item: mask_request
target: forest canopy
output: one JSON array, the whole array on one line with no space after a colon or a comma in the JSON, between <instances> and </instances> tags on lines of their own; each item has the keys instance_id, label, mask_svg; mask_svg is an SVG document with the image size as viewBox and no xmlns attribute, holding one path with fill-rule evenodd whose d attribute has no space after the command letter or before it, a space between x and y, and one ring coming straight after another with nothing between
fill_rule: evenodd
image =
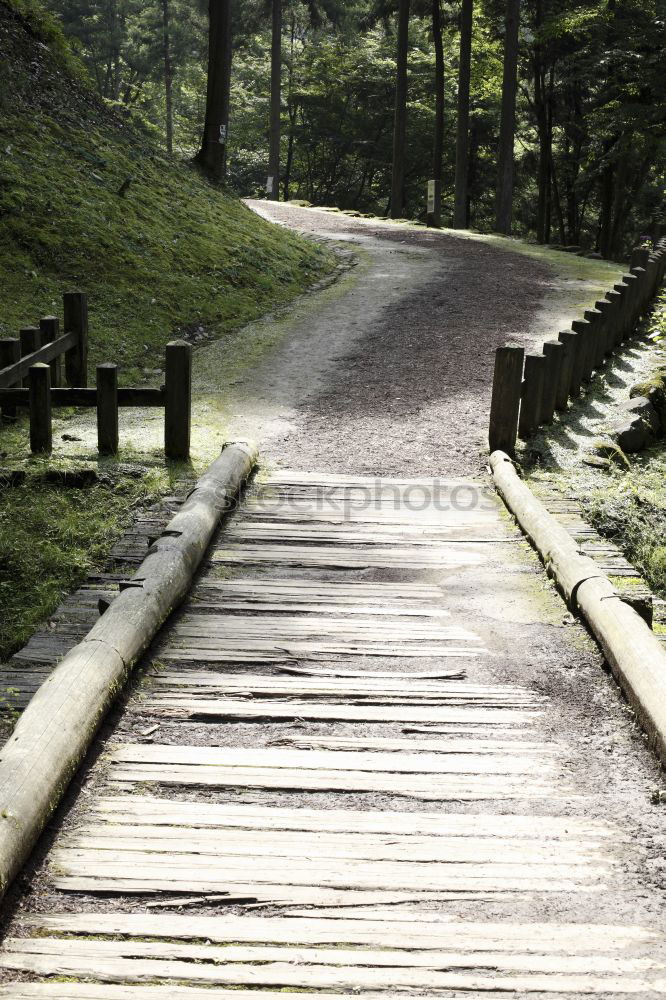
<instances>
[{"instance_id":1,"label":"forest canopy","mask_svg":"<svg viewBox=\"0 0 666 1000\"><path fill-rule=\"evenodd\" d=\"M404 174L399 180L403 203L391 213L425 220L427 184L441 166L438 204L444 226L453 223L459 121L464 121L463 200L457 223L483 230L499 229L542 242L599 251L605 257L617 257L661 221L666 175L664 77L661 61L666 39L662 0L461 0L400 0L282 0L280 7L280 197L383 215L390 210L394 148L396 74L400 12L408 16ZM101 97L142 116L167 148L191 158L200 143L205 109L209 17L207 5L197 0L47 0L75 44ZM265 192L268 164L273 0L231 0L231 72L227 180L242 196ZM512 170L512 218L505 229L497 220L498 147L506 98L506 56L512 3L517 13L517 65ZM461 26L466 7L472 23L468 119L461 89Z\"/></svg>"}]
</instances>

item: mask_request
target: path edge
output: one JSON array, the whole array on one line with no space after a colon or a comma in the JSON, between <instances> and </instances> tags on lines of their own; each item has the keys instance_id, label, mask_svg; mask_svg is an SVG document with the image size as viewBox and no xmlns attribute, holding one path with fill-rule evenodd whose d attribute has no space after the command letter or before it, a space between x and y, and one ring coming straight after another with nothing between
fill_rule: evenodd
<instances>
[{"instance_id":1,"label":"path edge","mask_svg":"<svg viewBox=\"0 0 666 1000\"><path fill-rule=\"evenodd\" d=\"M651 629L636 611L621 599L610 580L589 557L581 555L576 542L548 511L521 479L511 458L504 452L497 450L490 455L491 470L497 491L542 560L549 575L553 578L572 612L582 616L601 648L615 678L633 709L662 765L666 766L666 651Z\"/></svg>"},{"instance_id":2,"label":"path edge","mask_svg":"<svg viewBox=\"0 0 666 1000\"><path fill-rule=\"evenodd\" d=\"M28 703L0 754L0 894L4 893L29 856L44 827L61 800L106 715L128 677L164 622L187 594L215 530L223 515L233 508L240 491L257 464L257 448L245 442L229 443L196 483L183 504L150 547L145 559L84 638L65 655Z\"/></svg>"}]
</instances>

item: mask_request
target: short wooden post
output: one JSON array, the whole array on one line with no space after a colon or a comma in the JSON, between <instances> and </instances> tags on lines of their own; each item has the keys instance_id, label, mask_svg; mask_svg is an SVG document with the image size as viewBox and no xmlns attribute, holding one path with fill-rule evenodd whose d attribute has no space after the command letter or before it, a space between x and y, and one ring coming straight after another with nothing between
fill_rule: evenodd
<instances>
[{"instance_id":1,"label":"short wooden post","mask_svg":"<svg viewBox=\"0 0 666 1000\"><path fill-rule=\"evenodd\" d=\"M650 299L646 268L637 266L632 269L631 273L636 279L635 313L634 318L636 323L639 321L646 311L650 303Z\"/></svg>"},{"instance_id":2,"label":"short wooden post","mask_svg":"<svg viewBox=\"0 0 666 1000\"><path fill-rule=\"evenodd\" d=\"M179 460L188 460L190 451L191 423L191 391L192 347L187 342L181 340L171 342L166 346L165 376L165 454L167 458Z\"/></svg>"},{"instance_id":3,"label":"short wooden post","mask_svg":"<svg viewBox=\"0 0 666 1000\"><path fill-rule=\"evenodd\" d=\"M613 336L613 308L611 302L607 299L595 301L595 309L600 315L600 338L602 342L605 355L612 355L614 343Z\"/></svg>"},{"instance_id":4,"label":"short wooden post","mask_svg":"<svg viewBox=\"0 0 666 1000\"><path fill-rule=\"evenodd\" d=\"M605 344L602 327L603 323L602 312L595 308L584 311L584 319L590 324L594 369L598 370L603 366L605 358Z\"/></svg>"},{"instance_id":5,"label":"short wooden post","mask_svg":"<svg viewBox=\"0 0 666 1000\"><path fill-rule=\"evenodd\" d=\"M20 330L20 334L21 356L22 358L37 351L41 346L41 333L38 327L27 327ZM29 387L29 378L27 377L22 380L23 387Z\"/></svg>"},{"instance_id":6,"label":"short wooden post","mask_svg":"<svg viewBox=\"0 0 666 1000\"><path fill-rule=\"evenodd\" d=\"M40 319L40 328L42 344L47 344L52 342L58 338L60 334L59 323L58 317L52 316L48 316ZM62 357L59 357L50 362L51 374L51 382L52 388L57 388L62 386Z\"/></svg>"},{"instance_id":7,"label":"short wooden post","mask_svg":"<svg viewBox=\"0 0 666 1000\"><path fill-rule=\"evenodd\" d=\"M617 343L621 343L627 335L629 327L629 285L622 280L613 286L613 290L620 296L619 301L619 329L617 333L618 337Z\"/></svg>"},{"instance_id":8,"label":"short wooden post","mask_svg":"<svg viewBox=\"0 0 666 1000\"><path fill-rule=\"evenodd\" d=\"M21 354L21 346L18 338L5 338L0 341L0 369L12 366L20 360ZM2 408L2 418L8 421L13 422L16 418L16 406L8 406Z\"/></svg>"},{"instance_id":9,"label":"short wooden post","mask_svg":"<svg viewBox=\"0 0 666 1000\"><path fill-rule=\"evenodd\" d=\"M590 323L585 320L576 320L572 322L572 330L581 338L582 344L581 350L582 354L581 376L583 381L588 382L591 380L594 368L594 347L592 339L592 331Z\"/></svg>"},{"instance_id":10,"label":"short wooden post","mask_svg":"<svg viewBox=\"0 0 666 1000\"><path fill-rule=\"evenodd\" d=\"M557 409L561 411L566 411L572 383L576 346L576 335L571 331L561 331L558 335L558 341L562 344L563 350L563 358L560 371L559 383L557 392L556 403Z\"/></svg>"},{"instance_id":11,"label":"short wooden post","mask_svg":"<svg viewBox=\"0 0 666 1000\"><path fill-rule=\"evenodd\" d=\"M96 373L98 450L100 454L116 454L119 445L117 364L105 363L97 366Z\"/></svg>"},{"instance_id":12,"label":"short wooden post","mask_svg":"<svg viewBox=\"0 0 666 1000\"><path fill-rule=\"evenodd\" d=\"M519 437L524 440L530 437L538 428L541 419L542 399L547 359L542 355L525 355L525 375L522 394L518 432Z\"/></svg>"},{"instance_id":13,"label":"short wooden post","mask_svg":"<svg viewBox=\"0 0 666 1000\"><path fill-rule=\"evenodd\" d=\"M518 426L524 355L524 349L516 346L506 346L496 349L490 418L489 435L489 448L491 453L497 450L503 450L511 455L515 449Z\"/></svg>"},{"instance_id":14,"label":"short wooden post","mask_svg":"<svg viewBox=\"0 0 666 1000\"><path fill-rule=\"evenodd\" d=\"M558 341L552 340L544 343L543 351L546 361L542 396L541 423L552 423L557 403L561 367L564 360L564 345Z\"/></svg>"},{"instance_id":15,"label":"short wooden post","mask_svg":"<svg viewBox=\"0 0 666 1000\"><path fill-rule=\"evenodd\" d=\"M645 268L651 252L649 248L637 247L632 250L629 265L629 270L631 271L636 267L641 267Z\"/></svg>"},{"instance_id":16,"label":"short wooden post","mask_svg":"<svg viewBox=\"0 0 666 1000\"><path fill-rule=\"evenodd\" d=\"M627 301L627 308L626 319L627 325L625 337L630 339L634 333L634 329L637 317L638 307L639 283L637 276L634 274L623 274L622 281L628 286Z\"/></svg>"},{"instance_id":17,"label":"short wooden post","mask_svg":"<svg viewBox=\"0 0 666 1000\"><path fill-rule=\"evenodd\" d=\"M74 332L77 336L77 344L65 353L65 370L68 383L74 387L87 387L88 335L88 317L87 298L85 294L80 292L70 292L63 295L64 311L64 333Z\"/></svg>"},{"instance_id":18,"label":"short wooden post","mask_svg":"<svg viewBox=\"0 0 666 1000\"><path fill-rule=\"evenodd\" d=\"M576 399L580 396L585 359L584 353L585 347L583 336L581 334L571 331L572 337L573 351L572 370L569 394L572 399Z\"/></svg>"},{"instance_id":19,"label":"short wooden post","mask_svg":"<svg viewBox=\"0 0 666 1000\"><path fill-rule=\"evenodd\" d=\"M614 349L621 343L623 330L622 323L622 306L623 292L617 290L616 286L606 293L606 299L610 302L612 309L611 313L610 332L610 336ZM623 290L625 286L620 286Z\"/></svg>"},{"instance_id":20,"label":"short wooden post","mask_svg":"<svg viewBox=\"0 0 666 1000\"><path fill-rule=\"evenodd\" d=\"M29 402L30 424L30 445L32 453L50 453L52 449L51 389L50 375L50 365L39 363L29 367Z\"/></svg>"}]
</instances>

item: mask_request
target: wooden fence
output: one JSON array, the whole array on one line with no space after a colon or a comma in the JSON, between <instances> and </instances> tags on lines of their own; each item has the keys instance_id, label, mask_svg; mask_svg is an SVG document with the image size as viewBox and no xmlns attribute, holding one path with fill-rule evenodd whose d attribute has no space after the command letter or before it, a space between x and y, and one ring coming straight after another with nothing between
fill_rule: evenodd
<instances>
[{"instance_id":1,"label":"wooden fence","mask_svg":"<svg viewBox=\"0 0 666 1000\"><path fill-rule=\"evenodd\" d=\"M52 449L52 409L60 407L97 407L98 450L102 454L116 454L119 446L118 407L162 407L165 411L165 456L182 461L189 457L191 428L191 345L179 340L167 344L165 358L165 385L159 388L118 387L118 365L109 363L96 366L96 387L87 388L88 323L86 295L77 292L64 295L64 333L60 334L58 317L44 317L38 326L21 329L19 338L0 339L0 405L4 419L15 419L17 407L28 407L30 420L30 445L33 453L50 453Z\"/></svg>"},{"instance_id":2,"label":"wooden fence","mask_svg":"<svg viewBox=\"0 0 666 1000\"><path fill-rule=\"evenodd\" d=\"M552 423L556 411L566 411L569 400L580 396L582 384L588 382L623 341L631 337L639 320L649 307L664 278L666 267L666 241L662 240L654 250L638 248L632 252L629 271L582 319L573 322L570 330L560 332L557 338L544 343L542 354L526 354L520 346L505 346L496 350L489 432L490 453L499 449L511 454L515 449L517 437L526 440L543 424Z\"/></svg>"}]
</instances>

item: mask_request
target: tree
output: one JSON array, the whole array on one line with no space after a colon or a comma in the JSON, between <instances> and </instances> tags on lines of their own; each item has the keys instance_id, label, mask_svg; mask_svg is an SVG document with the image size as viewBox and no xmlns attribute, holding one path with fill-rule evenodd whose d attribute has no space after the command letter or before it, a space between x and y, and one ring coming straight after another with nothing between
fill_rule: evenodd
<instances>
[{"instance_id":1,"label":"tree","mask_svg":"<svg viewBox=\"0 0 666 1000\"><path fill-rule=\"evenodd\" d=\"M500 133L498 153L498 170L495 227L498 232L509 235L511 231L513 207L514 163L514 146L516 119L516 103L520 0L506 0L506 11Z\"/></svg>"},{"instance_id":2,"label":"tree","mask_svg":"<svg viewBox=\"0 0 666 1000\"><path fill-rule=\"evenodd\" d=\"M231 32L230 9L231 0L209 0L209 34L207 87L205 119L201 147L195 158L196 162L212 180L219 183L224 180L226 169L226 157L230 103L231 51Z\"/></svg>"},{"instance_id":3,"label":"tree","mask_svg":"<svg viewBox=\"0 0 666 1000\"><path fill-rule=\"evenodd\" d=\"M392 218L402 218L405 206L405 158L407 103L407 71L410 0L399 0L398 15L397 50L393 146L390 212Z\"/></svg>"},{"instance_id":4,"label":"tree","mask_svg":"<svg viewBox=\"0 0 666 1000\"><path fill-rule=\"evenodd\" d=\"M173 71L170 35L170 19L169 0L161 0L163 24L163 52L165 96L165 110L166 126L165 131L167 152L171 155L173 151Z\"/></svg>"},{"instance_id":5,"label":"tree","mask_svg":"<svg viewBox=\"0 0 666 1000\"><path fill-rule=\"evenodd\" d=\"M445 73L444 50L442 32L442 21L440 0L432 0L432 10L431 14L433 43L435 54L435 118L433 138L433 157L432 178L434 182L434 211L428 216L428 225L441 228L441 208L443 165Z\"/></svg>"},{"instance_id":6,"label":"tree","mask_svg":"<svg viewBox=\"0 0 666 1000\"><path fill-rule=\"evenodd\" d=\"M270 123L269 154L267 192L269 199L279 201L280 170L281 116L282 39L282 0L272 0L271 70Z\"/></svg>"},{"instance_id":7,"label":"tree","mask_svg":"<svg viewBox=\"0 0 666 1000\"><path fill-rule=\"evenodd\" d=\"M454 228L467 228L469 224L468 185L469 173L469 125L472 35L473 15L473 0L462 0L460 23L460 46L458 84L456 154L455 177Z\"/></svg>"}]
</instances>

